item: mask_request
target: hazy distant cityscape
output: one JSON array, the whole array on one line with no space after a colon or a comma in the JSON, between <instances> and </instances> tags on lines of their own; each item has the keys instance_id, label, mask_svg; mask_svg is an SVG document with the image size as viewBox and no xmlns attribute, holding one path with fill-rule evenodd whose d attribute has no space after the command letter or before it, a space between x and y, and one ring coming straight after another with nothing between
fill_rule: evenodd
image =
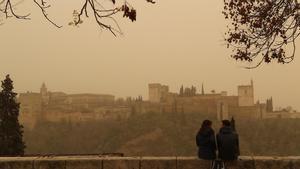
<instances>
[{"instance_id":1,"label":"hazy distant cityscape","mask_svg":"<svg viewBox=\"0 0 300 169\"><path fill-rule=\"evenodd\" d=\"M63 92L53 92L48 89L45 83L41 85L40 92L32 92L20 93L18 99L21 104L20 109L20 121L27 127L33 128L38 120L42 119L55 122L64 121L76 122L93 120L110 119L125 119L134 114L141 114L154 112L157 113L208 113L214 116L219 120L234 118L239 119L256 119L279 118L300 118L300 113L294 110L290 107L275 111L273 107L273 101L272 97L264 101L254 101L255 92L254 82L252 81L247 85L237 85L237 96L229 96L226 91L216 92L214 90L207 92L203 84L200 90L193 86L189 87L181 86L177 92L170 92L168 86L157 83L152 83L148 85L148 100L144 100L143 96L122 98L115 98L115 96L107 94L91 94L87 93L75 94L67 94Z\"/></svg>"}]
</instances>

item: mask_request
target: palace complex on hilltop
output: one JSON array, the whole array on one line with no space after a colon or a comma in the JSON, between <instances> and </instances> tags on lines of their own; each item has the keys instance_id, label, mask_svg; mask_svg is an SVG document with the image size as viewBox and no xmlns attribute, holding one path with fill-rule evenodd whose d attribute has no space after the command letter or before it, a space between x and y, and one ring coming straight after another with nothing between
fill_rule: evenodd
<instances>
[{"instance_id":1,"label":"palace complex on hilltop","mask_svg":"<svg viewBox=\"0 0 300 169\"><path fill-rule=\"evenodd\" d=\"M67 94L63 92L54 92L48 91L46 86L43 82L39 93L30 92L20 93L18 98L20 103L20 121L26 126L32 128L38 120L46 120L55 122L62 121L76 122L92 120L127 118L133 114L153 112L170 113L210 113L220 120L224 119L228 119L232 117L239 118L257 119L274 118L300 118L300 114L289 110L273 111L273 98L267 99L265 103L254 102L254 85L252 79L250 85L240 85L237 89L238 96L229 96L225 90L219 93L213 91L206 93L202 84L201 92L197 94L197 90L195 86L184 88L182 85L178 93L169 92L169 86L156 83L152 83L148 85L149 93L149 99L145 100L140 96L136 98L124 98L115 99L116 96L104 94Z\"/></svg>"}]
</instances>

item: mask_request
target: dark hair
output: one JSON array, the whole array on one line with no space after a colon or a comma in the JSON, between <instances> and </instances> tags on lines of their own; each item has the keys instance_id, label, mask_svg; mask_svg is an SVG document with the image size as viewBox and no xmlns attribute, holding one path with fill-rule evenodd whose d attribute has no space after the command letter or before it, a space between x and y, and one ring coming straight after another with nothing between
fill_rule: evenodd
<instances>
[{"instance_id":1,"label":"dark hair","mask_svg":"<svg viewBox=\"0 0 300 169\"><path fill-rule=\"evenodd\" d=\"M201 132L208 128L212 125L212 121L208 120L204 120L202 123L201 127L199 131Z\"/></svg>"},{"instance_id":2,"label":"dark hair","mask_svg":"<svg viewBox=\"0 0 300 169\"><path fill-rule=\"evenodd\" d=\"M222 124L225 126L231 126L231 124L229 120L222 120Z\"/></svg>"}]
</instances>

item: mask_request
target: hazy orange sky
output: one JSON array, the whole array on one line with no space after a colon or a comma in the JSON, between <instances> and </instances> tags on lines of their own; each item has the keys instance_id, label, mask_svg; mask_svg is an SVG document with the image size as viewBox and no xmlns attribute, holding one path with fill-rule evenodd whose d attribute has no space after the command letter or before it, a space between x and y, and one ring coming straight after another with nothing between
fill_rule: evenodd
<instances>
[{"instance_id":1,"label":"hazy orange sky","mask_svg":"<svg viewBox=\"0 0 300 169\"><path fill-rule=\"evenodd\" d=\"M186 2L175 0L158 1L155 5L149 4L142 0L129 1L138 11L137 22L132 23L126 19L118 19L121 27L125 35L116 38L106 31L102 31L90 20L84 20L84 24L77 28L66 25L72 18L72 11L79 8L82 1L50 1L52 8L49 12L50 16L59 24L63 25L63 29L58 29L49 24L42 16L32 1L27 1L17 7L18 12L22 14L28 11L32 13L30 21L17 21L13 19L5 20L5 24L0 27L1 45L0 64L0 75L2 79L9 73L15 82L15 88L17 92L38 91L43 81L51 91L63 91L69 93L100 93L113 94L120 97L143 95L147 99L147 83L157 82L169 85L172 91L177 91L182 84L186 86L196 85L199 89L203 81L207 92L213 90L219 91L226 90L231 95L237 95L237 85L250 83L252 77L255 85L255 100L259 99L264 102L266 98L273 96L275 103L275 107L280 106L284 107L290 105L300 110L300 82L299 78L300 62L300 56L296 56L295 62L287 65L266 65L254 70L248 70L241 67L242 63L237 63L230 58L230 52L224 44L223 35L226 30L226 24L221 13L224 1L218 0L193 0ZM300 54L299 48L296 55Z\"/></svg>"}]
</instances>

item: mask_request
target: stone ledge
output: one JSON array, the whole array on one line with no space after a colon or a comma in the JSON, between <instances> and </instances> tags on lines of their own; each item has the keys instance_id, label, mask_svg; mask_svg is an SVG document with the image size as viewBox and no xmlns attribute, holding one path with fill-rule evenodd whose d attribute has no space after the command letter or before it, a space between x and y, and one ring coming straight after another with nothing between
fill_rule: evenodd
<instances>
[{"instance_id":1,"label":"stone ledge","mask_svg":"<svg viewBox=\"0 0 300 169\"><path fill-rule=\"evenodd\" d=\"M0 158L0 169L209 169L212 161L206 160L201 160L196 157L111 157L89 156L67 156L63 157L4 157ZM226 163L226 168L229 169L300 169L300 156L280 157L254 156L256 157L245 156L241 156L238 160L234 162L230 162Z\"/></svg>"}]
</instances>

